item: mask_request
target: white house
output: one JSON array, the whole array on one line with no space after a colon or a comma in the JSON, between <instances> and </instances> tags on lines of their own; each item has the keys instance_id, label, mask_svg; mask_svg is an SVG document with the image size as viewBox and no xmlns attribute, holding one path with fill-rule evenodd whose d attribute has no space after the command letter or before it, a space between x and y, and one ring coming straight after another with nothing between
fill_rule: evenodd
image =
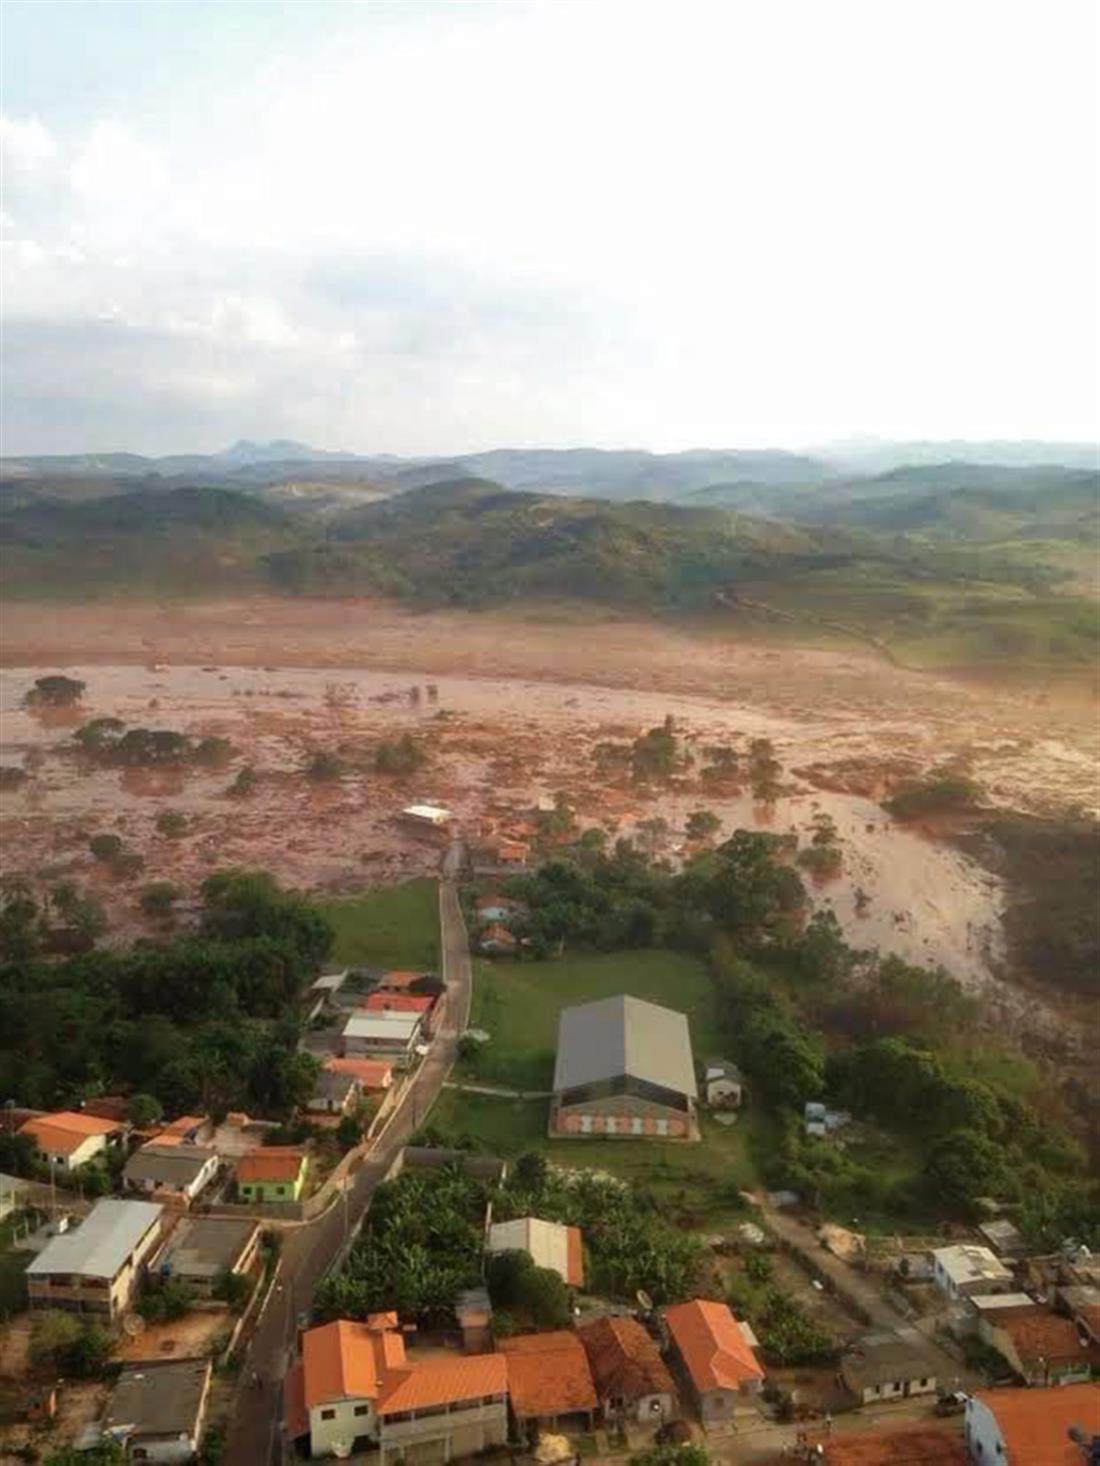
<instances>
[{"instance_id":1,"label":"white house","mask_svg":"<svg viewBox=\"0 0 1100 1466\"><path fill-rule=\"evenodd\" d=\"M931 1252L934 1281L947 1296L953 1299L968 1298L976 1294L986 1294L1004 1291L1013 1284L1013 1274L988 1247L969 1244L963 1244L936 1249Z\"/></svg>"},{"instance_id":2,"label":"white house","mask_svg":"<svg viewBox=\"0 0 1100 1466\"><path fill-rule=\"evenodd\" d=\"M123 1179L129 1188L152 1196L177 1198L189 1203L214 1179L218 1168L218 1155L213 1149L187 1144L161 1144L153 1141L135 1151L124 1166Z\"/></svg>"},{"instance_id":3,"label":"white house","mask_svg":"<svg viewBox=\"0 0 1100 1466\"><path fill-rule=\"evenodd\" d=\"M387 1059L400 1069L409 1067L423 1027L423 1014L416 1012L401 1012L389 1010L354 1013L345 1025L342 1036L342 1052L345 1057L367 1056Z\"/></svg>"},{"instance_id":4,"label":"white house","mask_svg":"<svg viewBox=\"0 0 1100 1466\"><path fill-rule=\"evenodd\" d=\"M401 813L401 818L408 823L426 828L444 828L453 820L454 816L451 810L445 807L429 803L417 803L404 808Z\"/></svg>"},{"instance_id":5,"label":"white house","mask_svg":"<svg viewBox=\"0 0 1100 1466\"><path fill-rule=\"evenodd\" d=\"M125 1128L117 1122L73 1111L64 1111L32 1117L20 1127L20 1133L31 1136L35 1142L37 1159L61 1171L72 1171L106 1153L109 1141L123 1132Z\"/></svg>"}]
</instances>

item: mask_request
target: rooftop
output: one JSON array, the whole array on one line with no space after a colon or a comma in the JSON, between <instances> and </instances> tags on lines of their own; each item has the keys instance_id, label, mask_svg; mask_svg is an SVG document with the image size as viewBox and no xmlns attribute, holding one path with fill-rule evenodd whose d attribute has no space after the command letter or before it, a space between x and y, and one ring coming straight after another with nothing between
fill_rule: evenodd
<instances>
[{"instance_id":1,"label":"rooftop","mask_svg":"<svg viewBox=\"0 0 1100 1466\"><path fill-rule=\"evenodd\" d=\"M664 1317L694 1385L701 1392L716 1388L737 1390L746 1380L763 1380L764 1373L736 1319L726 1304L708 1300L694 1300L665 1309Z\"/></svg>"},{"instance_id":2,"label":"rooftop","mask_svg":"<svg viewBox=\"0 0 1100 1466\"><path fill-rule=\"evenodd\" d=\"M987 1246L963 1244L932 1250L933 1259L956 1285L971 1283L977 1281L1006 1281L1012 1279L1012 1273Z\"/></svg>"},{"instance_id":3,"label":"rooftop","mask_svg":"<svg viewBox=\"0 0 1100 1466\"><path fill-rule=\"evenodd\" d=\"M842 1369L844 1376L858 1389L877 1386L889 1381L933 1378L936 1374L936 1365L927 1353L888 1330L876 1330L860 1336L852 1350L844 1355Z\"/></svg>"},{"instance_id":4,"label":"rooftop","mask_svg":"<svg viewBox=\"0 0 1100 1466\"><path fill-rule=\"evenodd\" d=\"M306 1159L305 1151L301 1147L281 1146L262 1147L243 1156L237 1162L236 1173L238 1182L292 1181L297 1178Z\"/></svg>"},{"instance_id":5,"label":"rooftop","mask_svg":"<svg viewBox=\"0 0 1100 1466\"><path fill-rule=\"evenodd\" d=\"M209 1149L180 1142L164 1144L153 1141L135 1151L124 1167L123 1176L130 1181L149 1181L171 1188L183 1188L193 1183L210 1163L214 1153Z\"/></svg>"},{"instance_id":6,"label":"rooftop","mask_svg":"<svg viewBox=\"0 0 1100 1466\"><path fill-rule=\"evenodd\" d=\"M111 1135L120 1128L119 1121L71 1111L64 1111L35 1117L28 1120L20 1127L20 1133L33 1135L41 1150L58 1154L70 1154L79 1148L89 1137Z\"/></svg>"},{"instance_id":7,"label":"rooftop","mask_svg":"<svg viewBox=\"0 0 1100 1466\"><path fill-rule=\"evenodd\" d=\"M507 1361L508 1386L514 1412L520 1419L592 1411L597 1407L597 1397L584 1346L577 1334L568 1330L500 1339L498 1346Z\"/></svg>"},{"instance_id":8,"label":"rooftop","mask_svg":"<svg viewBox=\"0 0 1100 1466\"><path fill-rule=\"evenodd\" d=\"M426 1013L433 1005L435 1000L432 996L403 993L393 993L379 991L369 995L360 1007L369 1012Z\"/></svg>"},{"instance_id":9,"label":"rooftop","mask_svg":"<svg viewBox=\"0 0 1100 1466\"><path fill-rule=\"evenodd\" d=\"M1043 1360L1052 1365L1077 1361L1086 1363L1094 1352L1081 1343L1076 1324L1071 1320L1029 1300L1028 1305L998 1312L990 1320L991 1324L1008 1336L1021 1362L1027 1364Z\"/></svg>"},{"instance_id":10,"label":"rooftop","mask_svg":"<svg viewBox=\"0 0 1100 1466\"><path fill-rule=\"evenodd\" d=\"M354 1074L346 1070L335 1070L326 1066L316 1077L313 1083L310 1104L334 1102L343 1104L357 1087L358 1081Z\"/></svg>"},{"instance_id":11,"label":"rooftop","mask_svg":"<svg viewBox=\"0 0 1100 1466\"><path fill-rule=\"evenodd\" d=\"M358 1013L349 1018L343 1030L345 1038L411 1040L422 1023L422 1015L418 1013L375 1012L371 1013Z\"/></svg>"},{"instance_id":12,"label":"rooftop","mask_svg":"<svg viewBox=\"0 0 1100 1466\"><path fill-rule=\"evenodd\" d=\"M675 1394L675 1386L655 1340L638 1320L629 1316L602 1317L581 1325L579 1332L600 1397L636 1398L649 1394Z\"/></svg>"},{"instance_id":13,"label":"rooftop","mask_svg":"<svg viewBox=\"0 0 1100 1466\"><path fill-rule=\"evenodd\" d=\"M404 990L425 979L434 978L435 974L423 971L400 969L385 970L380 974L379 981L380 988L390 991Z\"/></svg>"},{"instance_id":14,"label":"rooftop","mask_svg":"<svg viewBox=\"0 0 1100 1466\"><path fill-rule=\"evenodd\" d=\"M208 1359L185 1359L176 1361L144 1363L134 1367L125 1366L109 1399L103 1422L104 1430L132 1436L192 1436L196 1431L210 1379L211 1365Z\"/></svg>"},{"instance_id":15,"label":"rooftop","mask_svg":"<svg viewBox=\"0 0 1100 1466\"><path fill-rule=\"evenodd\" d=\"M697 1090L687 1017L683 1014L626 994L564 1009L560 1014L557 1055L553 1088L559 1091L626 1074L668 1090L695 1097Z\"/></svg>"},{"instance_id":16,"label":"rooftop","mask_svg":"<svg viewBox=\"0 0 1100 1466\"><path fill-rule=\"evenodd\" d=\"M177 1224L159 1260L159 1271L188 1279L213 1279L234 1268L258 1229L258 1223L246 1218L220 1217L183 1217Z\"/></svg>"},{"instance_id":17,"label":"rooftop","mask_svg":"<svg viewBox=\"0 0 1100 1466\"><path fill-rule=\"evenodd\" d=\"M344 1058L332 1057L325 1062L325 1070L335 1073L342 1073L354 1077L365 1089L379 1089L388 1087L392 1081L394 1066L387 1060L363 1058Z\"/></svg>"},{"instance_id":18,"label":"rooftop","mask_svg":"<svg viewBox=\"0 0 1100 1466\"><path fill-rule=\"evenodd\" d=\"M1020 1292L997 1294L982 1294L970 1295L969 1304L981 1313L1000 1311L999 1310L1033 1306L1034 1301L1028 1294Z\"/></svg>"},{"instance_id":19,"label":"rooftop","mask_svg":"<svg viewBox=\"0 0 1100 1466\"><path fill-rule=\"evenodd\" d=\"M1017 1388L982 1391L974 1397L992 1412L1000 1428L1007 1449L1006 1466L1082 1466L1082 1452L1067 1434L1070 1426L1078 1426L1088 1434L1100 1434L1100 1384L1090 1383L1040 1388Z\"/></svg>"},{"instance_id":20,"label":"rooftop","mask_svg":"<svg viewBox=\"0 0 1100 1466\"><path fill-rule=\"evenodd\" d=\"M492 1224L489 1230L487 1250L491 1253L510 1251L523 1251L529 1254L537 1266L554 1269L569 1285L582 1288L584 1281L582 1236L578 1228L530 1217Z\"/></svg>"},{"instance_id":21,"label":"rooftop","mask_svg":"<svg viewBox=\"0 0 1100 1466\"><path fill-rule=\"evenodd\" d=\"M26 1271L29 1276L62 1273L112 1279L150 1229L159 1223L163 1210L160 1204L107 1198L98 1201L90 1213L78 1226L53 1238L29 1265Z\"/></svg>"}]
</instances>

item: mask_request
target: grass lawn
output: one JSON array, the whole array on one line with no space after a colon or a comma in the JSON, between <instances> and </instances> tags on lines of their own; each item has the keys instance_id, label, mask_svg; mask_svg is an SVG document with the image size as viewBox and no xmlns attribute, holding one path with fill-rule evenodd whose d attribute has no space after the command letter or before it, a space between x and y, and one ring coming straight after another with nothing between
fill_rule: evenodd
<instances>
[{"instance_id":1,"label":"grass lawn","mask_svg":"<svg viewBox=\"0 0 1100 1466\"><path fill-rule=\"evenodd\" d=\"M373 889L360 896L317 903L336 931L336 939L332 955L332 961L362 966L435 970L438 963L438 905L437 882L424 878L397 885Z\"/></svg>"},{"instance_id":2,"label":"grass lawn","mask_svg":"<svg viewBox=\"0 0 1100 1466\"><path fill-rule=\"evenodd\" d=\"M734 1127L725 1128L701 1115L702 1141L696 1144L640 1139L617 1141L548 1139L547 1134L548 1100L513 1100L444 1089L429 1116L429 1123L453 1134L473 1134L490 1152L510 1159L525 1151L538 1150L559 1167L605 1170L655 1192L669 1203L670 1218L719 1226L738 1211L732 1192L757 1185L753 1155L766 1141L771 1128L767 1117L749 1108Z\"/></svg>"},{"instance_id":3,"label":"grass lawn","mask_svg":"<svg viewBox=\"0 0 1100 1466\"><path fill-rule=\"evenodd\" d=\"M683 1012L689 1017L694 1054L698 1059L723 1053L725 1047L718 1028L712 980L704 964L690 956L668 951L648 949L604 954L579 954L545 962L478 964L476 969L471 1024L489 1031L491 1038L466 1072L484 1081L523 1090L549 1090L552 1082L559 1012L564 1007L626 992Z\"/></svg>"}]
</instances>

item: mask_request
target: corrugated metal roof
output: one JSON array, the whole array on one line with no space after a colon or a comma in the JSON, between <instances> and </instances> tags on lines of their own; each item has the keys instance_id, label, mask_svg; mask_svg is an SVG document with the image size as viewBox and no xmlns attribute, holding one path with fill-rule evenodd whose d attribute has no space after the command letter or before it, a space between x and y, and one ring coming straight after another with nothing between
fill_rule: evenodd
<instances>
[{"instance_id":1,"label":"corrugated metal roof","mask_svg":"<svg viewBox=\"0 0 1100 1466\"><path fill-rule=\"evenodd\" d=\"M161 1145L154 1141L134 1152L125 1165L123 1175L127 1181L150 1181L181 1189L193 1183L209 1165L214 1156L211 1150L184 1143Z\"/></svg>"},{"instance_id":2,"label":"corrugated metal roof","mask_svg":"<svg viewBox=\"0 0 1100 1466\"><path fill-rule=\"evenodd\" d=\"M159 1222L163 1209L161 1205L147 1202L112 1199L99 1200L88 1216L73 1230L53 1238L27 1268L28 1276L62 1273L112 1279L150 1228Z\"/></svg>"},{"instance_id":3,"label":"corrugated metal roof","mask_svg":"<svg viewBox=\"0 0 1100 1466\"><path fill-rule=\"evenodd\" d=\"M409 1040L422 1024L422 1015L418 1013L376 1012L369 1013L363 1012L352 1016L344 1027L343 1035L348 1038Z\"/></svg>"},{"instance_id":4,"label":"corrugated metal roof","mask_svg":"<svg viewBox=\"0 0 1100 1466\"><path fill-rule=\"evenodd\" d=\"M579 1229L532 1217L491 1224L489 1231L488 1250L492 1253L511 1251L523 1251L529 1254L537 1266L552 1269L567 1283L579 1287L583 1285L583 1256Z\"/></svg>"},{"instance_id":5,"label":"corrugated metal roof","mask_svg":"<svg viewBox=\"0 0 1100 1466\"><path fill-rule=\"evenodd\" d=\"M554 1091L627 1075L695 1098L697 1091L688 1023L686 1015L625 994L562 1010L560 1015Z\"/></svg>"}]
</instances>

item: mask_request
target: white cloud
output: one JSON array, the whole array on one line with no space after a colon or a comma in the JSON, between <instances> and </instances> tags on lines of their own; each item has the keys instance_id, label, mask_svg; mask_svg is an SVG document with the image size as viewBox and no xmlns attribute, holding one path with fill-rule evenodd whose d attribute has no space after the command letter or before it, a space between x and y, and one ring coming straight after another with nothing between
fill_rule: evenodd
<instances>
[{"instance_id":1,"label":"white cloud","mask_svg":"<svg viewBox=\"0 0 1100 1466\"><path fill-rule=\"evenodd\" d=\"M0 115L0 146L4 159L20 169L34 170L53 160L59 151L57 145L50 133L37 117L18 119Z\"/></svg>"}]
</instances>

